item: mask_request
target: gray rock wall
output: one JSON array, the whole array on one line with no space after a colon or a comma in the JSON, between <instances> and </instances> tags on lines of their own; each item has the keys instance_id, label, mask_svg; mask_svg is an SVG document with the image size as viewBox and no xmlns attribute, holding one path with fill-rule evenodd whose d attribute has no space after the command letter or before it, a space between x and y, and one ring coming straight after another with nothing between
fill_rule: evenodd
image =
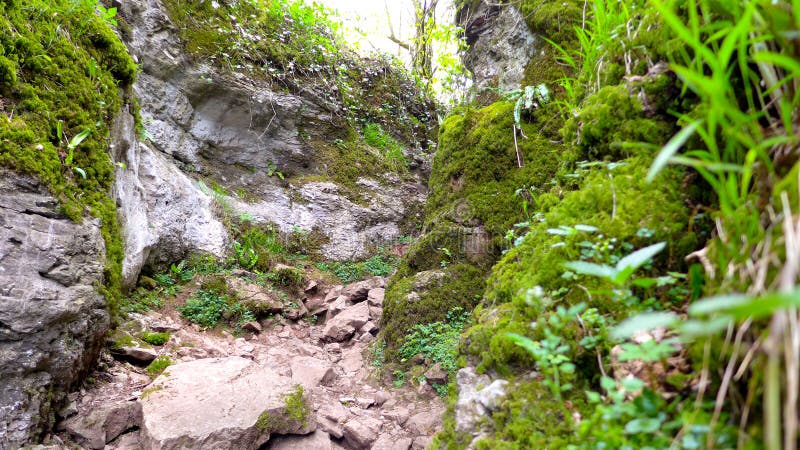
<instances>
[{"instance_id":1,"label":"gray rock wall","mask_svg":"<svg viewBox=\"0 0 800 450\"><path fill-rule=\"evenodd\" d=\"M519 88L525 74L525 70L531 60L536 54L538 45L545 42L537 39L528 28L524 17L514 5L487 4L481 1L477 6L467 7L459 12L458 20L463 27L470 47L463 62L472 73L476 89L480 92L489 87L499 88L502 92Z\"/></svg>"},{"instance_id":2,"label":"gray rock wall","mask_svg":"<svg viewBox=\"0 0 800 450\"><path fill-rule=\"evenodd\" d=\"M301 137L300 129L310 130L314 138L331 141L342 132L326 106L315 101L316 97L277 92L265 81L229 74L185 56L177 33L159 0L121 3L119 11L131 26L127 44L142 68L135 89L150 142L138 145L131 120L123 117L115 129L115 160L126 165L117 171L116 193L126 246L124 267L125 283L130 286L143 266L172 262L196 252L224 255L230 240L213 213L215 204L198 186L197 179L225 187L230 196L222 200L235 210L261 223L273 223L286 233L298 228L321 231L328 239L321 251L325 257L337 260L361 258L378 246L391 242L402 234L398 224L423 207L425 191L423 183L373 173L381 182L366 177L358 182L364 202L352 202L336 184L325 181L287 183L270 172L276 168L287 176L318 175L326 170L312 145ZM247 203L232 194L238 191L247 191Z\"/></svg>"},{"instance_id":3,"label":"gray rock wall","mask_svg":"<svg viewBox=\"0 0 800 450\"><path fill-rule=\"evenodd\" d=\"M45 432L52 424L54 407L59 404L68 388L85 374L98 354L110 322L104 297L96 290L103 282L105 247L98 220L76 223L61 214L58 202L35 179L0 169L0 449L13 448Z\"/></svg>"}]
</instances>

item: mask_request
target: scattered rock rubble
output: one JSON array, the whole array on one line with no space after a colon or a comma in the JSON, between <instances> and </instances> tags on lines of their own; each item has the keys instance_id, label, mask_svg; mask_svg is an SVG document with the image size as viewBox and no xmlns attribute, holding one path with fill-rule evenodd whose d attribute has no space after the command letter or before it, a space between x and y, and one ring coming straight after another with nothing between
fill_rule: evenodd
<instances>
[{"instance_id":1,"label":"scattered rock rubble","mask_svg":"<svg viewBox=\"0 0 800 450\"><path fill-rule=\"evenodd\" d=\"M429 387L396 389L381 386L364 352L379 329L386 279L377 277L346 286L324 287L320 281L306 285L304 305L291 309L299 312L247 324L244 337L236 337L225 331L201 331L197 326L184 322L175 312L132 314L136 329L172 332L168 343L150 348L123 347L103 356L95 384L69 396L72 401L61 413L60 432L49 440L88 449L236 449L315 450L319 449L386 450L424 449L431 443L433 435L440 429L444 405ZM229 281L229 287L251 301L264 303L271 312L284 312L282 304L243 275ZM143 373L142 364L152 357L169 357L173 362L155 381ZM440 370L433 366L428 372L436 380Z\"/></svg>"}]
</instances>

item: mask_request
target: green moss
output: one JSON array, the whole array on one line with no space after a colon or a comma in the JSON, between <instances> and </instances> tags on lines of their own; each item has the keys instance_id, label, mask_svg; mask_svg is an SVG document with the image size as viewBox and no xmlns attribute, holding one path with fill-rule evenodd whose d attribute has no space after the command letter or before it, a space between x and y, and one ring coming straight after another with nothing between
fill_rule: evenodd
<instances>
[{"instance_id":1,"label":"green moss","mask_svg":"<svg viewBox=\"0 0 800 450\"><path fill-rule=\"evenodd\" d=\"M311 413L311 409L305 394L304 388L300 385L296 385L292 392L284 396L284 403L285 409L280 415L276 415L267 410L261 413L257 419L256 426L261 432L266 434L279 433L285 433L297 428L305 428L308 424L308 419Z\"/></svg>"},{"instance_id":2,"label":"green moss","mask_svg":"<svg viewBox=\"0 0 800 450\"><path fill-rule=\"evenodd\" d=\"M385 351L388 358L395 359L397 350L403 343L410 329L415 325L445 321L448 312L458 307L465 311L471 311L477 303L484 286L485 271L470 264L458 264L433 272L424 272L405 278L394 277L387 287L383 316L384 327L382 333L387 346Z\"/></svg>"},{"instance_id":3,"label":"green moss","mask_svg":"<svg viewBox=\"0 0 800 450\"><path fill-rule=\"evenodd\" d=\"M517 6L525 17L529 28L533 34L547 39L555 43L568 52L578 47L578 43L573 27L580 26L583 17L584 3L574 0L561 1L557 0L524 0ZM527 66L523 85L537 85L544 82L551 88L551 92L558 92L557 81L565 76L570 75L568 67L557 60L562 54L552 45L542 40L539 46L539 50Z\"/></svg>"},{"instance_id":4,"label":"green moss","mask_svg":"<svg viewBox=\"0 0 800 450\"><path fill-rule=\"evenodd\" d=\"M157 333L146 331L142 334L141 339L148 344L159 346L163 345L169 341L170 335L171 334L167 332Z\"/></svg>"},{"instance_id":5,"label":"green moss","mask_svg":"<svg viewBox=\"0 0 800 450\"><path fill-rule=\"evenodd\" d=\"M540 286L548 292L564 288L568 289L562 300L572 304L583 302L599 309L601 313L623 318L628 314L625 304L608 300L607 296L588 297L584 291L562 276L565 271L562 263L580 258L578 242L586 238L580 235L565 237L550 234L547 229L583 224L597 227L605 235L639 248L654 242L667 241L667 249L659 255L658 266L679 270L684 267L683 257L698 247L699 237L690 229L690 211L685 205L683 190L683 172L675 168L665 172L651 185L644 181L650 162L649 158L640 157L626 160L624 165L614 170L610 178L607 169L599 169L587 176L578 190L567 193L562 200L545 214L545 222L534 226L521 244L507 253L494 268L486 294L486 305L475 312L479 322L469 333L469 351L481 361L481 368L492 368L503 373L510 373L515 365L526 366L531 364L530 358L520 349L512 345L503 335L507 332L530 334L529 324L542 312L530 306L525 294L531 287ZM589 278L580 282L586 288L609 288L598 279ZM649 238L641 237L638 232L643 227L653 231L653 236ZM554 245L565 241L567 245Z\"/></svg>"},{"instance_id":6,"label":"green moss","mask_svg":"<svg viewBox=\"0 0 800 450\"><path fill-rule=\"evenodd\" d=\"M672 127L669 123L647 118L644 115L641 102L630 94L627 87L623 85L605 87L585 100L578 114L569 120L565 126L565 139L574 139L581 152L577 158L604 159L621 159L637 153L637 149L651 154L653 149L642 146L626 147L619 145L625 143L646 143L659 145L667 141L671 134Z\"/></svg>"},{"instance_id":7,"label":"green moss","mask_svg":"<svg viewBox=\"0 0 800 450\"><path fill-rule=\"evenodd\" d=\"M110 195L114 168L107 153L109 129L114 114L123 107L123 92L129 92L137 70L125 47L103 20L96 15L92 6L63 0L48 1L34 0L23 5L18 2L0 3L0 94L5 112L0 119L0 165L36 176L61 204L64 213L73 220L80 221L89 216L100 218L106 246L105 282L100 289L114 312L120 295L122 247L115 205ZM58 152L66 149L66 138L56 134L58 121L62 122L67 139L87 129L92 134L75 149L72 168L62 165ZM87 175L85 179L72 170L80 167Z\"/></svg>"},{"instance_id":8,"label":"green moss","mask_svg":"<svg viewBox=\"0 0 800 450\"><path fill-rule=\"evenodd\" d=\"M275 276L276 280L280 285L288 287L300 287L305 280L305 271L295 267L281 265L272 270L272 274Z\"/></svg>"},{"instance_id":9,"label":"green moss","mask_svg":"<svg viewBox=\"0 0 800 450\"><path fill-rule=\"evenodd\" d=\"M446 221L469 226L484 225L498 248L501 244L501 236L517 222L525 220L521 201L515 197L515 192L521 188L542 192L548 191L559 165L559 157L567 148L553 140L559 121L550 115L551 110L543 110L531 116L531 123L522 124L527 139L520 136L515 147L513 128L513 103L500 102L479 110L469 110L463 115L449 116L440 127L440 145L434 161L429 184L431 191L426 206L427 226L431 228ZM524 167L519 167L517 148ZM544 126L548 122L555 123L555 128L551 125Z\"/></svg>"},{"instance_id":10,"label":"green moss","mask_svg":"<svg viewBox=\"0 0 800 450\"><path fill-rule=\"evenodd\" d=\"M535 207L535 198L549 191L553 186L561 155L568 147L553 141L561 122L553 117L554 110L547 108L533 112L523 126L526 138L518 135L519 160L514 140L513 103L500 102L478 110L467 108L463 113L448 117L440 126L439 150L436 154L429 183L430 192L426 206L425 234L409 249L388 289L383 321L389 357L393 358L403 336L413 325L431 323L442 320L447 312L457 305L471 311L484 289L484 279L490 268L507 246L504 236L516 223L528 220ZM414 273L442 269L446 275L441 283L430 290L425 286L419 286ZM421 299L408 302L408 294L418 290ZM519 189L527 193L524 198L515 194ZM524 167L518 167L520 158Z\"/></svg>"},{"instance_id":11,"label":"green moss","mask_svg":"<svg viewBox=\"0 0 800 450\"><path fill-rule=\"evenodd\" d=\"M159 356L148 365L145 370L150 376L154 378L163 373L168 366L172 364L172 362L170 358L166 356Z\"/></svg>"},{"instance_id":12,"label":"green moss","mask_svg":"<svg viewBox=\"0 0 800 450\"><path fill-rule=\"evenodd\" d=\"M116 330L114 335L109 337L109 345L111 349L119 349L123 347L131 346L135 346L137 343L130 334L120 330Z\"/></svg>"}]
</instances>

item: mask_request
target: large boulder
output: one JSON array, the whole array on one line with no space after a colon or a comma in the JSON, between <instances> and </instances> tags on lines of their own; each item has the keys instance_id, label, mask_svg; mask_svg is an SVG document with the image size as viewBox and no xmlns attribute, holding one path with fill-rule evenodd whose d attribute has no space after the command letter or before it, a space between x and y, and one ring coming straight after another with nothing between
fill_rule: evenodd
<instances>
[{"instance_id":1,"label":"large boulder","mask_svg":"<svg viewBox=\"0 0 800 450\"><path fill-rule=\"evenodd\" d=\"M171 366L145 391L141 399L143 415L141 438L143 448L163 450L192 448L230 450L258 448L269 440L272 434L306 434L315 430L316 422L303 389L289 378L282 376L247 359L238 357L203 359Z\"/></svg>"},{"instance_id":2,"label":"large boulder","mask_svg":"<svg viewBox=\"0 0 800 450\"><path fill-rule=\"evenodd\" d=\"M86 373L98 354L110 322L105 300L97 288L104 281L105 244L101 234L99 221L86 219L83 223L76 223L62 215L58 202L33 178L0 169L0 448L12 448L44 433L54 421L54 410L63 399L66 391Z\"/></svg>"},{"instance_id":3,"label":"large boulder","mask_svg":"<svg viewBox=\"0 0 800 450\"><path fill-rule=\"evenodd\" d=\"M344 310L339 314L327 321L323 333L324 339L336 342L340 342L352 337L355 332L366 324L370 319L370 308L367 302L361 302Z\"/></svg>"}]
</instances>

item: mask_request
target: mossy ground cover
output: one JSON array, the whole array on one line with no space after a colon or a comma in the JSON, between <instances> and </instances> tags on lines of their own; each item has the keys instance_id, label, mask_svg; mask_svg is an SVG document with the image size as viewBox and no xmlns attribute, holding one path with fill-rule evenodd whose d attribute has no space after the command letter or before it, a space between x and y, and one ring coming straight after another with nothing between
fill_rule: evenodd
<instances>
[{"instance_id":1,"label":"mossy ground cover","mask_svg":"<svg viewBox=\"0 0 800 450\"><path fill-rule=\"evenodd\" d=\"M115 115L124 105L137 69L125 48L107 22L98 15L92 3L63 0L45 1L33 0L0 2L0 144L0 165L38 177L61 204L64 214L77 222L94 216L102 221L102 233L106 243L106 264L104 292L113 309L116 305L120 289L122 249L114 201L109 197L115 168L107 152L109 129ZM88 137L75 148L71 164L66 163L68 142L81 132L89 132ZM60 128L64 136L57 136Z\"/></svg>"}]
</instances>

